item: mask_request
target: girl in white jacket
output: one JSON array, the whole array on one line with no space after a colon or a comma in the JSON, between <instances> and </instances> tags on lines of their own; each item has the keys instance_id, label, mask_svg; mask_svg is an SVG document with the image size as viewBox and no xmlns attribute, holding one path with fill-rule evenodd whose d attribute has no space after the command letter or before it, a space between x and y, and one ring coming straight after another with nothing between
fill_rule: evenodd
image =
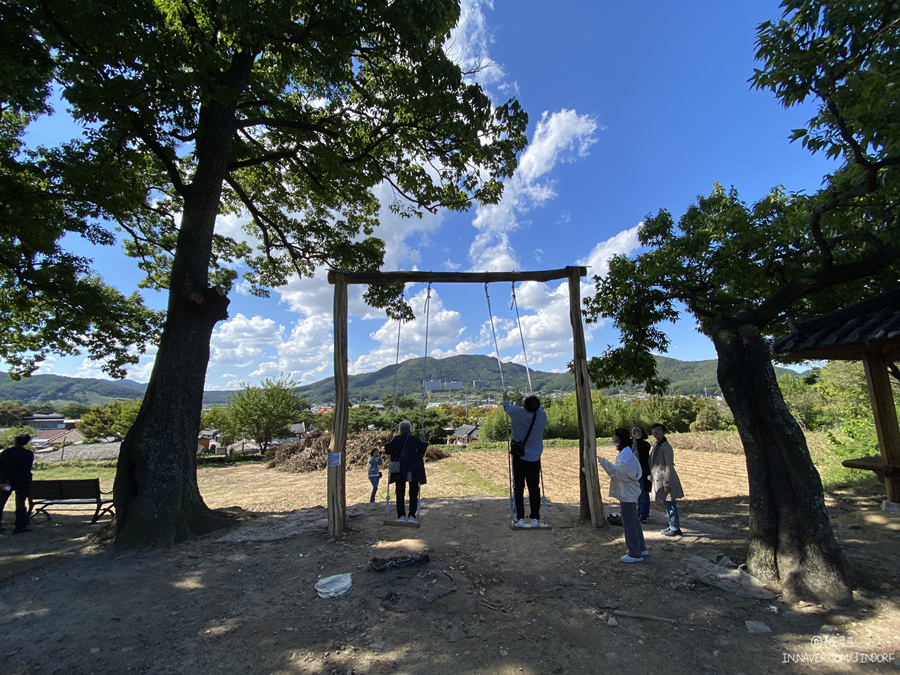
<instances>
[{"instance_id":1,"label":"girl in white jacket","mask_svg":"<svg viewBox=\"0 0 900 675\"><path fill-rule=\"evenodd\" d=\"M629 444L630 439L628 431L624 429L616 429L613 436L613 442L619 452L614 463L598 455L598 461L611 479L609 493L611 497L619 500L627 552L621 559L623 563L633 563L642 562L644 556L648 555L645 545L642 529L637 513L637 502L641 492L640 482L642 475L641 467Z\"/></svg>"}]
</instances>

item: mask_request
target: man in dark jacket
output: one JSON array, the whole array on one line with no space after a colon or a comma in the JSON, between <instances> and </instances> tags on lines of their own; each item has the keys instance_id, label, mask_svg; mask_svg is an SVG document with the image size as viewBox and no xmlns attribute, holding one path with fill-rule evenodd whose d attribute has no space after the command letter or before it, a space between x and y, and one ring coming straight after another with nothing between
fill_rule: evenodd
<instances>
[{"instance_id":1,"label":"man in dark jacket","mask_svg":"<svg viewBox=\"0 0 900 675\"><path fill-rule=\"evenodd\" d=\"M410 421L405 420L399 423L399 434L391 439L385 446L385 452L390 455L391 462L399 462L399 471L391 471L388 483L394 483L396 495L398 522L407 522L411 524L417 524L420 486L427 482L424 464L424 456L427 450L428 444L426 440L413 437L411 433L412 425ZM407 483L409 483L409 518L406 520L405 496Z\"/></svg>"},{"instance_id":2,"label":"man in dark jacket","mask_svg":"<svg viewBox=\"0 0 900 675\"><path fill-rule=\"evenodd\" d=\"M14 438L15 445L0 452L0 507L0 518L11 493L15 491L15 521L14 534L32 531L28 526L28 516L27 499L32 479L32 468L34 460L34 453L25 447L31 440L30 436L25 433Z\"/></svg>"}]
</instances>

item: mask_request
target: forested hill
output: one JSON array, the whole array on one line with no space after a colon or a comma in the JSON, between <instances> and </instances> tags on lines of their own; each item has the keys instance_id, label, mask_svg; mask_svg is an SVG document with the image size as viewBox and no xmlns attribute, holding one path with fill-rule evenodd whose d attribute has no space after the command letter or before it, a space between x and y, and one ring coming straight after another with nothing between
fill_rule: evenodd
<instances>
[{"instance_id":1,"label":"forested hill","mask_svg":"<svg viewBox=\"0 0 900 675\"><path fill-rule=\"evenodd\" d=\"M423 380L461 382L470 396L476 393L473 383L477 379L487 383L477 391L501 392L499 367L495 358L481 355L462 355L441 359L428 358L424 365L423 358L414 359L370 373L350 376L348 383L351 402L356 403L383 399L394 391L394 378L396 374L398 396L420 392ZM719 396L720 391L716 377L717 360L684 361L656 356L660 374L671 381L669 394ZM574 376L569 373L551 373L531 370L531 381L534 391L539 394L565 393L574 392ZM527 391L528 384L525 366L517 364L503 363L503 381L509 390ZM301 387L301 392L310 402L333 401L333 377ZM643 392L643 387L633 385L603 389L604 395L625 394L635 395ZM788 369L776 367L776 374L797 373Z\"/></svg>"},{"instance_id":2,"label":"forested hill","mask_svg":"<svg viewBox=\"0 0 900 675\"><path fill-rule=\"evenodd\" d=\"M495 394L501 390L499 369L495 358L482 355L462 355L443 359L419 358L383 368L374 372L350 376L348 384L352 403L379 401L393 394L395 377L397 395L416 394L421 391L423 380L463 383L464 388L460 396L476 397L483 393ZM27 404L42 402L59 406L69 403L84 403L90 405L103 405L117 399L136 399L143 396L146 385L128 380L116 381L48 375L37 375L17 381L0 375L0 400L17 401ZM674 394L719 396L720 392L716 378L716 361L683 361L657 356L660 374L672 380L669 393ZM551 373L531 370L532 386L537 394L566 393L574 391L574 377L568 373ZM328 378L299 388L311 405L331 403L334 397L333 378ZM510 390L526 391L528 387L525 367L517 364L503 363L503 381ZM204 393L204 403L209 406L226 403L229 391L209 391ZM642 393L642 387L630 386L603 390L605 395ZM775 368L778 374L796 372L783 368ZM485 382L476 388L474 381Z\"/></svg>"},{"instance_id":3,"label":"forested hill","mask_svg":"<svg viewBox=\"0 0 900 675\"><path fill-rule=\"evenodd\" d=\"M37 375L16 381L6 375L0 374L0 400L19 401L26 404L39 403L55 404L80 403L91 405L104 405L114 400L121 399L129 400L142 398L147 385L126 379L114 381L90 378L78 378L55 375Z\"/></svg>"}]
</instances>

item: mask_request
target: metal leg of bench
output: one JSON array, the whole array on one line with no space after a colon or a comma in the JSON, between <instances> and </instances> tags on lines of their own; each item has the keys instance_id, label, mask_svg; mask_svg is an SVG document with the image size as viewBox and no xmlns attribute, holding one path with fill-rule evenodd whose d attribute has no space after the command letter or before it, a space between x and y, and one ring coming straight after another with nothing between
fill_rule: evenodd
<instances>
[{"instance_id":1,"label":"metal leg of bench","mask_svg":"<svg viewBox=\"0 0 900 675\"><path fill-rule=\"evenodd\" d=\"M35 510L30 514L28 519L29 521L36 517L39 513L44 515L48 521L51 520L51 516L46 510L46 505L44 505Z\"/></svg>"}]
</instances>

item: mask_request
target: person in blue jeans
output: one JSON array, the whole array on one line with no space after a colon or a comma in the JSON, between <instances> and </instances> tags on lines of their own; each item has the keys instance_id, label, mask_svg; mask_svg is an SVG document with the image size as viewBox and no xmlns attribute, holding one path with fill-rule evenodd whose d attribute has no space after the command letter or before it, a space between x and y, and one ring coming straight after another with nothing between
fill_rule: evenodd
<instances>
[{"instance_id":1,"label":"person in blue jeans","mask_svg":"<svg viewBox=\"0 0 900 675\"><path fill-rule=\"evenodd\" d=\"M377 491L381 475L381 469L383 462L381 455L381 451L377 448L373 448L368 461L368 477L372 485L372 491L370 499L370 503L375 503Z\"/></svg>"},{"instance_id":2,"label":"person in blue jeans","mask_svg":"<svg viewBox=\"0 0 900 675\"><path fill-rule=\"evenodd\" d=\"M650 453L650 470L652 478L651 498L656 501L662 501L667 513L669 526L662 531L663 536L672 537L682 536L676 500L684 497L682 486L674 465L673 450L671 445L666 438L666 427L662 424L656 424L652 426L651 432L656 441Z\"/></svg>"},{"instance_id":3,"label":"person in blue jeans","mask_svg":"<svg viewBox=\"0 0 900 675\"><path fill-rule=\"evenodd\" d=\"M634 425L631 430L632 450L639 462L642 473L639 483L641 488L641 492L637 504L637 514L641 523L646 523L649 519L650 500L649 495L652 484L649 465L650 445L647 441L648 435L642 426Z\"/></svg>"},{"instance_id":4,"label":"person in blue jeans","mask_svg":"<svg viewBox=\"0 0 900 675\"><path fill-rule=\"evenodd\" d=\"M619 501L627 551L620 559L625 563L635 563L642 562L644 557L648 555L640 522L637 515L637 500L641 492L640 483L642 477L640 465L631 448L629 434L626 429L615 429L613 436L613 442L618 452L615 463L611 462L602 456L598 456L598 462L610 477L609 495Z\"/></svg>"}]
</instances>

